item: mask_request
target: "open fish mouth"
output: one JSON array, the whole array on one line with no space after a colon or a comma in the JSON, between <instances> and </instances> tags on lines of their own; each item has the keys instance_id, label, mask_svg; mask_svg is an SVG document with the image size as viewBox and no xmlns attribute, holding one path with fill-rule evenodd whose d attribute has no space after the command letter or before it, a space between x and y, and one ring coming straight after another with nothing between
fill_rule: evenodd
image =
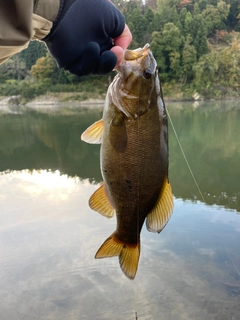
<instances>
[{"instance_id":1,"label":"open fish mouth","mask_svg":"<svg viewBox=\"0 0 240 320\"><path fill-rule=\"evenodd\" d=\"M124 55L124 60L128 61L135 60L140 59L138 58L143 58L143 57L148 55L149 53L150 46L151 45L147 44L142 48L139 48L134 50L130 50L126 49Z\"/></svg>"}]
</instances>

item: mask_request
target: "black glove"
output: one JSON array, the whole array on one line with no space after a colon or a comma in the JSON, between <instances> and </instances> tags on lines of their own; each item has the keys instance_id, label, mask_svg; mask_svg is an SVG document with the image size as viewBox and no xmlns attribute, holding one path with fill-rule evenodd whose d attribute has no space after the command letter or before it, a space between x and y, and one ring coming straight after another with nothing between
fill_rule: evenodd
<instances>
[{"instance_id":1,"label":"black glove","mask_svg":"<svg viewBox=\"0 0 240 320\"><path fill-rule=\"evenodd\" d=\"M113 70L117 61L117 57L113 52L109 51L113 45L113 39L121 35L125 26L125 21L124 17L116 7L109 0L61 0L61 4L59 13L49 35L43 39L52 55L55 59L59 67L67 70L76 75L81 76L91 74L105 74Z\"/></svg>"}]
</instances>

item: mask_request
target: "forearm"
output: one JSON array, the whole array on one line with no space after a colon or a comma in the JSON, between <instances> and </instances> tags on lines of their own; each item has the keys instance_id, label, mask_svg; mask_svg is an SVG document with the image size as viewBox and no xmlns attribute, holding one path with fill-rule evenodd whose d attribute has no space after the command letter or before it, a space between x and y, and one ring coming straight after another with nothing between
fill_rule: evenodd
<instances>
[{"instance_id":1,"label":"forearm","mask_svg":"<svg viewBox=\"0 0 240 320\"><path fill-rule=\"evenodd\" d=\"M52 23L56 18L59 11L60 4L60 0L1 0L0 3L0 64L14 54L20 51L26 47L31 39L42 39L51 31Z\"/></svg>"},{"instance_id":2,"label":"forearm","mask_svg":"<svg viewBox=\"0 0 240 320\"><path fill-rule=\"evenodd\" d=\"M125 25L125 19L122 13L108 0L0 0L0 64L14 54L27 47L28 43L31 39L43 40L46 44L48 49L60 68L63 68L78 76L82 76L90 74L106 74L114 69L117 63L118 58L114 51L111 51L114 46L114 41L120 45L120 38L124 37L124 30L128 30ZM128 46L124 44L121 48L121 52ZM130 31L126 34L131 36Z\"/></svg>"}]
</instances>

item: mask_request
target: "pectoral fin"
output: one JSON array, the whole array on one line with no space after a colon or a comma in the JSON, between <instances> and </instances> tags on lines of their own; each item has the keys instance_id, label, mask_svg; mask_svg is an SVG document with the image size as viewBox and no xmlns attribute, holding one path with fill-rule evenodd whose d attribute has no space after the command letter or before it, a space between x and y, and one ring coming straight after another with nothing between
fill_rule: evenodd
<instances>
[{"instance_id":1,"label":"pectoral fin","mask_svg":"<svg viewBox=\"0 0 240 320\"><path fill-rule=\"evenodd\" d=\"M124 243L117 238L114 232L102 245L97 252L95 256L96 259L103 258L111 257L115 256L119 256L119 260L120 266L123 272L128 278L132 280L135 276L137 271L139 258L140 254L140 242L134 245L129 245L131 244Z\"/></svg>"},{"instance_id":2,"label":"pectoral fin","mask_svg":"<svg viewBox=\"0 0 240 320\"><path fill-rule=\"evenodd\" d=\"M99 144L102 142L102 138L104 126L103 120L102 119L94 123L83 132L81 136L81 140L91 144Z\"/></svg>"},{"instance_id":3,"label":"pectoral fin","mask_svg":"<svg viewBox=\"0 0 240 320\"><path fill-rule=\"evenodd\" d=\"M173 209L173 197L170 183L169 183L167 178L166 178L161 192L159 196L158 200L154 208L153 209L147 216L146 224L148 231L160 233L163 229L169 220L171 216Z\"/></svg>"},{"instance_id":4,"label":"pectoral fin","mask_svg":"<svg viewBox=\"0 0 240 320\"><path fill-rule=\"evenodd\" d=\"M92 210L96 211L102 215L108 218L112 218L114 214L115 210L108 198L104 187L104 183L102 183L102 184L92 195L89 200L89 205Z\"/></svg>"}]
</instances>

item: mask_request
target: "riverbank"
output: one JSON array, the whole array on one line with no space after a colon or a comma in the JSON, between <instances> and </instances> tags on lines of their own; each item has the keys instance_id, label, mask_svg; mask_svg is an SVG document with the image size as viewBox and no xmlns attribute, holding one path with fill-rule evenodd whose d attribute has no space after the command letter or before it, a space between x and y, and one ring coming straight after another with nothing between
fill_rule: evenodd
<instances>
[{"instance_id":1,"label":"riverbank","mask_svg":"<svg viewBox=\"0 0 240 320\"><path fill-rule=\"evenodd\" d=\"M58 94L52 93L45 95L41 95L33 99L34 100L27 101L19 95L15 96L0 96L0 106L23 105L31 107L42 105L40 106L52 106L62 104L70 103L77 106L77 105L96 104L96 105L104 103L106 95L101 95L97 98L88 98L86 97L83 99L77 97L75 92L71 93L60 93ZM171 97L165 96L164 99L166 101L201 101L204 99L197 93L191 97L184 97L180 95L176 95L176 97Z\"/></svg>"},{"instance_id":2,"label":"riverbank","mask_svg":"<svg viewBox=\"0 0 240 320\"><path fill-rule=\"evenodd\" d=\"M36 108L40 107L42 108L46 107L46 108L63 105L70 104L73 106L81 106L85 105L92 106L96 106L104 104L106 93L102 94L94 95L94 99L89 95L82 95L81 93L71 92L63 92L59 93L51 93L40 95L35 98L31 100L27 100L20 95L6 96L0 96L0 109L3 110L4 108L20 106L26 106L32 108ZM176 94L164 95L164 102L173 102L190 101L194 102L203 101L208 101L231 100L236 100L236 96L227 96L210 98L206 98L202 96L196 92L187 94L179 91L175 91Z\"/></svg>"},{"instance_id":3,"label":"riverbank","mask_svg":"<svg viewBox=\"0 0 240 320\"><path fill-rule=\"evenodd\" d=\"M29 101L24 99L21 95L13 96L0 96L0 106L2 107L22 105L22 106L35 107L40 106L44 107L44 106L48 107L57 105L66 104L76 105L91 104L103 104L105 99L105 96L103 95L97 98L87 98L83 99L76 97L76 93L74 92L72 93L64 93L56 94L54 93L45 95L41 95Z\"/></svg>"}]
</instances>

